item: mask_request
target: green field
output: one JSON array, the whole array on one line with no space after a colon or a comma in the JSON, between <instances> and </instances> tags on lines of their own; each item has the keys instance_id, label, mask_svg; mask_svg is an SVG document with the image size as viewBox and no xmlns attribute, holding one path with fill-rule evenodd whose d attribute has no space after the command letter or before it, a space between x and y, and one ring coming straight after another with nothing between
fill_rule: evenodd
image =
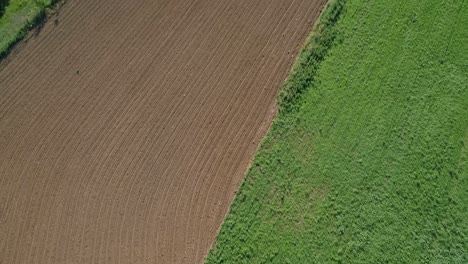
<instances>
[{"instance_id":1,"label":"green field","mask_svg":"<svg viewBox=\"0 0 468 264\"><path fill-rule=\"evenodd\" d=\"M468 263L468 2L461 0L374 0L348 0L344 11L335 25L330 25L334 41L323 61L320 55L326 53L329 41L320 42L321 35L310 38L320 51L314 51L314 45L307 45L280 97L282 109L263 143L222 227L216 243L206 263Z\"/></svg>"},{"instance_id":2,"label":"green field","mask_svg":"<svg viewBox=\"0 0 468 264\"><path fill-rule=\"evenodd\" d=\"M3 12L0 12L0 59L7 55L12 46L13 45L24 37L31 28L44 18L46 12L46 8L58 1L54 0L0 0L2 2L7 4Z\"/></svg>"}]
</instances>

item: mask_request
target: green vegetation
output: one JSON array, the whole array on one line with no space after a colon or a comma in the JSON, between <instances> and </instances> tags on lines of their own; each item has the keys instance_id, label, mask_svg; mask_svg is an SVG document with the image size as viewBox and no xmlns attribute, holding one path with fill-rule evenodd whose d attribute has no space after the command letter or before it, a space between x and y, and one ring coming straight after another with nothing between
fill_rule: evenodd
<instances>
[{"instance_id":1,"label":"green vegetation","mask_svg":"<svg viewBox=\"0 0 468 264\"><path fill-rule=\"evenodd\" d=\"M207 261L215 263L468 263L468 18L468 3L462 0L394 0L348 0L344 11L336 24L329 25L334 36L332 43L318 40L320 32L310 39L316 44L306 46L280 97L281 109L252 166L236 198ZM317 53L311 49L329 50ZM320 58L313 54L328 54Z\"/></svg>"},{"instance_id":2,"label":"green vegetation","mask_svg":"<svg viewBox=\"0 0 468 264\"><path fill-rule=\"evenodd\" d=\"M47 8L57 2L57 0L0 0L2 3L0 4L5 6L3 15L0 15L0 59L7 55L13 45L23 38L29 30L45 18Z\"/></svg>"},{"instance_id":3,"label":"green vegetation","mask_svg":"<svg viewBox=\"0 0 468 264\"><path fill-rule=\"evenodd\" d=\"M5 9L8 4L9 0L0 0L0 19L3 16L4 12Z\"/></svg>"},{"instance_id":4,"label":"green vegetation","mask_svg":"<svg viewBox=\"0 0 468 264\"><path fill-rule=\"evenodd\" d=\"M346 0L331 0L328 4L318 20L320 21L315 26L312 34L307 41L306 45L302 50L300 55L292 70L288 79L283 86L278 97L278 103L282 112L288 111L292 110L300 105L297 101L301 98L302 93L313 83L316 73L332 45L339 35L337 28L335 25L344 9Z\"/></svg>"}]
</instances>

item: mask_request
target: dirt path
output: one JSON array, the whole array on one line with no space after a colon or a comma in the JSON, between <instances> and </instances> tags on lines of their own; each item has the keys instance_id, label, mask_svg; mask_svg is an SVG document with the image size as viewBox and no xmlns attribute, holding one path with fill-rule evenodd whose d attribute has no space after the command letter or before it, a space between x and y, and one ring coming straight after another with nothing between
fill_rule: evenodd
<instances>
[{"instance_id":1,"label":"dirt path","mask_svg":"<svg viewBox=\"0 0 468 264\"><path fill-rule=\"evenodd\" d=\"M271 120L276 93L323 4L324 0L174 0L134 1L114 0L92 1L67 0L56 20L52 17L38 36L33 37L4 62L0 69L0 263L201 263L214 239L257 146Z\"/></svg>"}]
</instances>

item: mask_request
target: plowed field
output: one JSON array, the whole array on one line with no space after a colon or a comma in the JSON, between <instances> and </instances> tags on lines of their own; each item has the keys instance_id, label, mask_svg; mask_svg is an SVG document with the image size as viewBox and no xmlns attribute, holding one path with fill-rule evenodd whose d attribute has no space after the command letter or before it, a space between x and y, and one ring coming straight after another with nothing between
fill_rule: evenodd
<instances>
[{"instance_id":1,"label":"plowed field","mask_svg":"<svg viewBox=\"0 0 468 264\"><path fill-rule=\"evenodd\" d=\"M140 1L108 0L69 0L43 27L39 33L31 37L0 65L0 263L191 263L202 262L215 238L219 228L252 157L273 116L276 95L325 0L168 0Z\"/></svg>"}]
</instances>

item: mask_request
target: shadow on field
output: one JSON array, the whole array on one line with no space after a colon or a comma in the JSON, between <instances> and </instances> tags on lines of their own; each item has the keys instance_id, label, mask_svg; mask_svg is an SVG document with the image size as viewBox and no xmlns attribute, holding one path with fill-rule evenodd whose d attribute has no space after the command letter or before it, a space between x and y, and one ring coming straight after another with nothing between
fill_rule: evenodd
<instances>
[{"instance_id":1,"label":"shadow on field","mask_svg":"<svg viewBox=\"0 0 468 264\"><path fill-rule=\"evenodd\" d=\"M9 3L9 0L0 0L0 19L3 15L6 7Z\"/></svg>"},{"instance_id":2,"label":"shadow on field","mask_svg":"<svg viewBox=\"0 0 468 264\"><path fill-rule=\"evenodd\" d=\"M59 10L58 8L54 10L43 4L39 2L36 2L40 9L40 12L33 23L34 26L33 33L36 38L41 32L44 27L48 21L53 19L53 24L58 27L59 22L58 18L59 14ZM51 6L56 6L57 3L62 2L58 0L53 0L51 4Z\"/></svg>"}]
</instances>

